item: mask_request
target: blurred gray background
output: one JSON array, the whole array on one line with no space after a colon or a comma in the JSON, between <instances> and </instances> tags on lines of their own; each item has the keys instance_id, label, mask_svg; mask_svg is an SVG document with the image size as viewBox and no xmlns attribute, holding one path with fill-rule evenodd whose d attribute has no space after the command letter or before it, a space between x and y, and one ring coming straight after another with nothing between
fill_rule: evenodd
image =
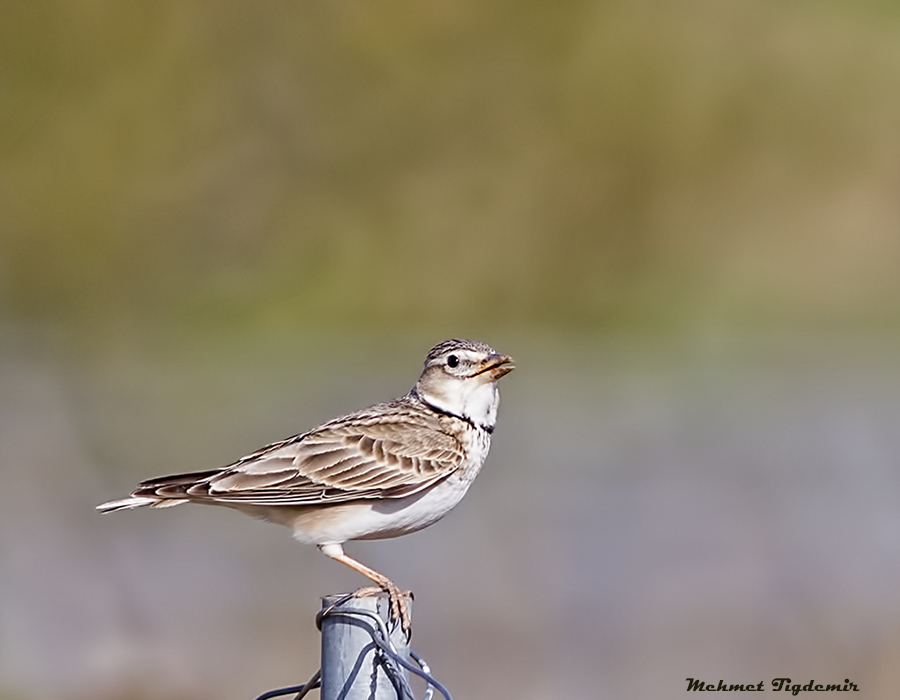
<instances>
[{"instance_id":1,"label":"blurred gray background","mask_svg":"<svg viewBox=\"0 0 900 700\"><path fill-rule=\"evenodd\" d=\"M463 503L438 526L396 541L348 544L348 552L416 592L414 645L458 698L682 698L688 677L752 684L786 675L801 683L854 681L865 698L896 698L900 670L900 10L878 0L623 2L146 2L7 0L0 13L0 700L247 699L273 687L303 682L318 666L318 597L364 584L358 574L292 542L288 531L222 509L190 507L99 516L95 504L124 495L143 477L216 466L336 415L407 392L430 345L452 336L476 337L515 357L519 368L503 381L500 422L486 467Z\"/></svg>"}]
</instances>

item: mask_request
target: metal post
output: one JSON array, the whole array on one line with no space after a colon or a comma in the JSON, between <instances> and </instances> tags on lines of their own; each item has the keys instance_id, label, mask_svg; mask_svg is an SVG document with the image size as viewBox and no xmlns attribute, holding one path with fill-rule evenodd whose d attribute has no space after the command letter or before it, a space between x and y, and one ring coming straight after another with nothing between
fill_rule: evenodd
<instances>
[{"instance_id":1,"label":"metal post","mask_svg":"<svg viewBox=\"0 0 900 700\"><path fill-rule=\"evenodd\" d=\"M331 609L321 620L322 643L321 700L394 700L401 696L395 686L398 675L402 675L402 683L408 684L408 672L391 661L394 680L384 666L385 660L374 640L383 638L378 619L390 632L390 640L397 652L405 659L409 659L409 643L399 625L392 631L389 622L389 600L386 594L355 598L336 595L323 597L323 610ZM409 598L406 603L412 607Z\"/></svg>"}]
</instances>

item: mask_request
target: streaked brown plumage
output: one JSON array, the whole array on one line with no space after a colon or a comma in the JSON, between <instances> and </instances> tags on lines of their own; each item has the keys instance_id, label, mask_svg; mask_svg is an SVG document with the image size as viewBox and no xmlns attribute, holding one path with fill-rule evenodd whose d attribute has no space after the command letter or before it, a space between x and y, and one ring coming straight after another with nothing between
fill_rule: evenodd
<instances>
[{"instance_id":1,"label":"streaked brown plumage","mask_svg":"<svg viewBox=\"0 0 900 700\"><path fill-rule=\"evenodd\" d=\"M363 499L404 497L428 487L457 469L464 459L464 448L456 437L441 426L441 417L406 396L331 421L311 431L267 446L221 469L152 479L142 482L132 496L169 500L189 500L197 502L289 506L348 502Z\"/></svg>"},{"instance_id":2,"label":"streaked brown plumage","mask_svg":"<svg viewBox=\"0 0 900 700\"><path fill-rule=\"evenodd\" d=\"M102 504L98 509L107 512L144 506L165 507L190 502L227 506L292 528L297 541L318 545L323 552L363 573L391 595L392 607L408 630L409 621L403 598L392 581L345 555L341 545L348 540L392 537L421 529L437 521L461 499L487 457L499 399L496 382L513 368L510 358L479 342L452 339L436 346L427 355L424 369L414 388L405 396L334 419L310 431L273 443L220 469L158 477L141 482L129 498Z\"/></svg>"}]
</instances>

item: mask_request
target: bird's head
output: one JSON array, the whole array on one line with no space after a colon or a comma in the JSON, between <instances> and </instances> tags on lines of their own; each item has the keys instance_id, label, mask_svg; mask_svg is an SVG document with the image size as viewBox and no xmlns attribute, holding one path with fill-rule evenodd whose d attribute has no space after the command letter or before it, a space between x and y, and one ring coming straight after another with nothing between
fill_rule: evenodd
<instances>
[{"instance_id":1,"label":"bird's head","mask_svg":"<svg viewBox=\"0 0 900 700\"><path fill-rule=\"evenodd\" d=\"M487 344L471 340L453 339L441 343L432 348L426 357L423 371L413 391L424 401L439 410L459 417L490 430L494 427L499 397L496 382L514 369L512 358L497 352Z\"/></svg>"}]
</instances>

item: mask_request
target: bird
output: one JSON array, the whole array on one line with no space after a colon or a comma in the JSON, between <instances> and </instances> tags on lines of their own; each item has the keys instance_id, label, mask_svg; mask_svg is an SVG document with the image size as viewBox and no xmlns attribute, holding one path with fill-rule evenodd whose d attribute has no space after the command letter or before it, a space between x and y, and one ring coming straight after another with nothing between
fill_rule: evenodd
<instances>
[{"instance_id":1,"label":"bird","mask_svg":"<svg viewBox=\"0 0 900 700\"><path fill-rule=\"evenodd\" d=\"M497 418L499 399L498 381L514 369L513 359L482 342L455 338L437 344L427 353L421 375L407 395L332 419L312 429L261 448L221 468L163 476L141 481L129 497L96 506L103 513L142 507L162 508L188 503L224 506L290 528L297 542L315 545L327 556L349 566L376 584L356 591L355 596L386 592L390 602L390 618L411 635L411 625L406 596L391 579L345 554L343 546L348 541L391 538L418 531L437 522L461 501L487 458Z\"/></svg>"}]
</instances>

